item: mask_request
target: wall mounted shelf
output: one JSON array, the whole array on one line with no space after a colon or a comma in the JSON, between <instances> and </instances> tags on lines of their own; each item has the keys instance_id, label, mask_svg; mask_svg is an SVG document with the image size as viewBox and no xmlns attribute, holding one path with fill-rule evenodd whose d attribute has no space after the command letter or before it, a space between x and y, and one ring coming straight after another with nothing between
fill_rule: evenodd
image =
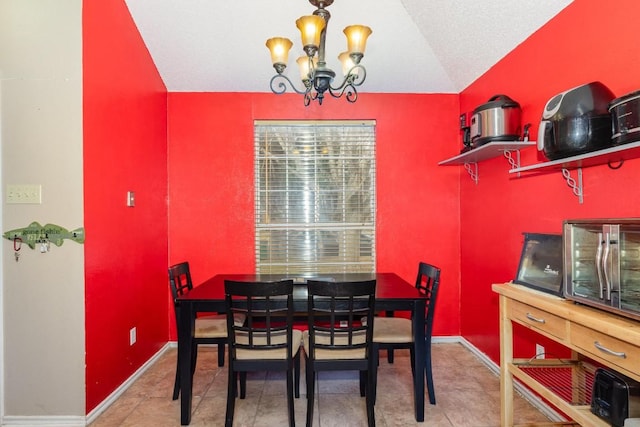
<instances>
[{"instance_id":1,"label":"wall mounted shelf","mask_svg":"<svg viewBox=\"0 0 640 427\"><path fill-rule=\"evenodd\" d=\"M508 173L515 174L528 173L532 174L535 173L539 174L560 171L575 195L579 198L579 203L583 203L582 168L590 167L599 165L608 164L611 168L616 169L620 167L624 161L640 157L640 141L637 141L587 153L546 162L520 167L512 168ZM571 177L571 170L577 170L577 180Z\"/></svg>"},{"instance_id":2,"label":"wall mounted shelf","mask_svg":"<svg viewBox=\"0 0 640 427\"><path fill-rule=\"evenodd\" d=\"M572 169L583 168L605 164L612 163L616 166L620 162L626 160L640 157L640 141L638 141L587 153L561 159L515 168L509 171L509 173L537 172L543 173L565 169Z\"/></svg>"},{"instance_id":3,"label":"wall mounted shelf","mask_svg":"<svg viewBox=\"0 0 640 427\"><path fill-rule=\"evenodd\" d=\"M512 169L520 167L520 162L519 149L537 145L535 141L493 141L476 148L460 154L454 157L442 161L437 164L440 166L456 166L463 165L475 183L478 184L478 168L477 163L483 161L500 156L504 156L509 162ZM516 158L513 158L511 152L516 151Z\"/></svg>"}]
</instances>

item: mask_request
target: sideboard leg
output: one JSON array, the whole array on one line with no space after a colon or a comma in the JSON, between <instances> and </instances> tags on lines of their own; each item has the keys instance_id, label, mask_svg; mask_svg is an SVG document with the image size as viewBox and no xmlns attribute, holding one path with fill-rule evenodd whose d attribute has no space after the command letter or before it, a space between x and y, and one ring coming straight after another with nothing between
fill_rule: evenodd
<instances>
[{"instance_id":1,"label":"sideboard leg","mask_svg":"<svg viewBox=\"0 0 640 427\"><path fill-rule=\"evenodd\" d=\"M500 385L501 407L501 427L509 427L514 425L513 420L513 401L514 397L513 388L513 377L509 369L509 365L513 362L513 346L512 323L508 315L508 308L509 300L501 294L499 298L500 314Z\"/></svg>"}]
</instances>

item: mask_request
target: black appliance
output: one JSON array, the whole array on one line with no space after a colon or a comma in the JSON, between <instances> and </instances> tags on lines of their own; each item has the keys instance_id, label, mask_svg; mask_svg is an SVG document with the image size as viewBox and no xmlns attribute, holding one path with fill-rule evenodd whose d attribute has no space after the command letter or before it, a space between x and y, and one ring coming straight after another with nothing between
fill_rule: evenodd
<instances>
[{"instance_id":1,"label":"black appliance","mask_svg":"<svg viewBox=\"0 0 640 427\"><path fill-rule=\"evenodd\" d=\"M612 143L616 145L623 144L640 140L640 91L635 91L613 100L609 105L609 111L611 115L612 123Z\"/></svg>"},{"instance_id":2,"label":"black appliance","mask_svg":"<svg viewBox=\"0 0 640 427\"><path fill-rule=\"evenodd\" d=\"M547 293L562 297L564 292L563 287L563 244L562 235L535 233L524 233L524 241L517 274L513 282L534 289Z\"/></svg>"},{"instance_id":3,"label":"black appliance","mask_svg":"<svg viewBox=\"0 0 640 427\"><path fill-rule=\"evenodd\" d=\"M610 103L615 97L612 91L600 82L592 82L563 92L551 98L545 105L538 133L538 149L543 152L547 159L554 160L605 148L612 145L611 139L612 133L611 116L608 109Z\"/></svg>"},{"instance_id":4,"label":"black appliance","mask_svg":"<svg viewBox=\"0 0 640 427\"><path fill-rule=\"evenodd\" d=\"M517 102L505 95L496 95L490 98L488 102L479 106L473 110L470 123L470 130L471 144L474 148L493 141L514 141L520 139L521 129L521 110L520 106Z\"/></svg>"},{"instance_id":5,"label":"black appliance","mask_svg":"<svg viewBox=\"0 0 640 427\"><path fill-rule=\"evenodd\" d=\"M591 412L601 418L615 427L624 427L626 418L634 418L640 416L640 383L619 373L601 368L597 368L595 375L591 401Z\"/></svg>"}]
</instances>

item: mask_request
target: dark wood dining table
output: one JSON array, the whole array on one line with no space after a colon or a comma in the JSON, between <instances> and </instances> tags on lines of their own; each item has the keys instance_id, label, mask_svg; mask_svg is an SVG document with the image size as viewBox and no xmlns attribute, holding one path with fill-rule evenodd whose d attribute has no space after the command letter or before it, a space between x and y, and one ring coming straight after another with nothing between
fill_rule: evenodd
<instances>
[{"instance_id":1,"label":"dark wood dining table","mask_svg":"<svg viewBox=\"0 0 640 427\"><path fill-rule=\"evenodd\" d=\"M307 295L305 278L280 275L232 274L218 274L206 280L181 297L177 299L180 309L178 337L178 356L180 373L181 425L188 425L191 419L192 397L192 343L196 314L203 312L225 312L224 280L249 281L276 281L286 279L294 279L294 302L295 312L307 313ZM417 290L414 285L404 280L394 273L341 273L337 274L325 274L315 277L308 277L318 280L355 281L376 279L375 311L412 311L414 340L415 346L414 396L416 421L420 422L424 421L425 389L425 329L424 325L425 317L426 297Z\"/></svg>"}]
</instances>

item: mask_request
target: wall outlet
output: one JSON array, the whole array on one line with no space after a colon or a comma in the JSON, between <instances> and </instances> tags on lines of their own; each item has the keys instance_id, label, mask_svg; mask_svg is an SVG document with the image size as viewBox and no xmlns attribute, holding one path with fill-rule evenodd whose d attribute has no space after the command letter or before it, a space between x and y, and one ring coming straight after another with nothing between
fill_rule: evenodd
<instances>
[{"instance_id":1,"label":"wall outlet","mask_svg":"<svg viewBox=\"0 0 640 427\"><path fill-rule=\"evenodd\" d=\"M137 329L138 328L134 327L130 329L130 346L134 345L136 341L137 337Z\"/></svg>"},{"instance_id":2,"label":"wall outlet","mask_svg":"<svg viewBox=\"0 0 640 427\"><path fill-rule=\"evenodd\" d=\"M33 184L24 184L20 185L16 184L9 184L6 188L6 203L11 204L41 204L41 185Z\"/></svg>"},{"instance_id":3,"label":"wall outlet","mask_svg":"<svg viewBox=\"0 0 640 427\"><path fill-rule=\"evenodd\" d=\"M541 344L536 344L536 348L535 352L536 352L535 358L538 359L544 359L545 357L545 350L544 346L540 345Z\"/></svg>"},{"instance_id":4,"label":"wall outlet","mask_svg":"<svg viewBox=\"0 0 640 427\"><path fill-rule=\"evenodd\" d=\"M130 207L134 207L135 205L135 195L134 191L128 191L127 194L127 206Z\"/></svg>"}]
</instances>

